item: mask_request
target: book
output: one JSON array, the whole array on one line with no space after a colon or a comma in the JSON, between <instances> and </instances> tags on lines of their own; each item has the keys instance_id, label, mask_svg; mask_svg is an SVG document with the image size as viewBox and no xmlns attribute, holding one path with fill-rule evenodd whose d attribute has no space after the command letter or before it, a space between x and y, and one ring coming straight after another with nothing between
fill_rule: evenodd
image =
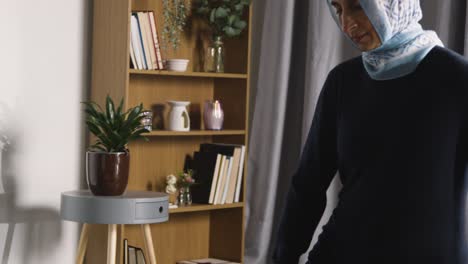
<instances>
[{"instance_id":1,"label":"book","mask_svg":"<svg viewBox=\"0 0 468 264\"><path fill-rule=\"evenodd\" d=\"M224 164L223 169L220 173L218 181L218 183L215 195L214 204L221 204L225 185L228 171L230 161L231 157L229 156L225 156L225 160Z\"/></svg>"},{"instance_id":2,"label":"book","mask_svg":"<svg viewBox=\"0 0 468 264\"><path fill-rule=\"evenodd\" d=\"M128 264L128 240L126 239L124 239L124 247L123 258L123 262L124 264Z\"/></svg>"},{"instance_id":3,"label":"book","mask_svg":"<svg viewBox=\"0 0 468 264\"><path fill-rule=\"evenodd\" d=\"M217 159L215 169L213 176L210 192L209 200L208 204L213 204L214 202L215 192L219 176L219 172L220 172L223 155L219 154L217 154Z\"/></svg>"},{"instance_id":4,"label":"book","mask_svg":"<svg viewBox=\"0 0 468 264\"><path fill-rule=\"evenodd\" d=\"M225 260L218 259L212 258L205 258L205 259L187 260L177 261L176 264L227 264L232 263Z\"/></svg>"},{"instance_id":5,"label":"book","mask_svg":"<svg viewBox=\"0 0 468 264\"><path fill-rule=\"evenodd\" d=\"M128 246L128 264L137 264L136 252L136 248L132 246Z\"/></svg>"},{"instance_id":6,"label":"book","mask_svg":"<svg viewBox=\"0 0 468 264\"><path fill-rule=\"evenodd\" d=\"M234 151L233 160L233 166L229 183L228 191L227 192L226 203L230 204L234 202L235 198L235 193L238 175L240 163L241 147L236 147Z\"/></svg>"},{"instance_id":7,"label":"book","mask_svg":"<svg viewBox=\"0 0 468 264\"><path fill-rule=\"evenodd\" d=\"M230 261L220 259L212 258L206 258L202 259L190 260L192 262L198 264L228 264L229 262Z\"/></svg>"},{"instance_id":8,"label":"book","mask_svg":"<svg viewBox=\"0 0 468 264\"><path fill-rule=\"evenodd\" d=\"M153 11L150 11L149 13L150 23L152 34L155 50L156 54L156 58L159 70L163 70L164 69L163 60L161 52L160 44L159 40L158 33L154 17L154 15Z\"/></svg>"},{"instance_id":9,"label":"book","mask_svg":"<svg viewBox=\"0 0 468 264\"><path fill-rule=\"evenodd\" d=\"M133 44L132 46L132 42L130 39L130 46L129 53L130 51L131 66L132 64L131 68L136 69L138 69L135 58Z\"/></svg>"},{"instance_id":10,"label":"book","mask_svg":"<svg viewBox=\"0 0 468 264\"><path fill-rule=\"evenodd\" d=\"M132 13L131 20L131 37L132 47L134 51L135 55L136 65L137 65L136 69L140 70L144 69L143 61L142 60L143 57L142 53L142 49L139 31L137 17L133 14Z\"/></svg>"},{"instance_id":11,"label":"book","mask_svg":"<svg viewBox=\"0 0 468 264\"><path fill-rule=\"evenodd\" d=\"M132 13L132 16L134 16L136 20L137 27L136 30L137 35L138 33L138 37L139 43L138 43L140 50L140 57L142 65L142 69L148 69L145 52L143 44L143 36L141 30L141 25L138 18L137 13Z\"/></svg>"},{"instance_id":12,"label":"book","mask_svg":"<svg viewBox=\"0 0 468 264\"><path fill-rule=\"evenodd\" d=\"M234 165L234 170L237 170L237 176L234 177L236 181L234 193L233 202L239 202L240 198L240 194L242 189L242 179L244 163L245 150L245 146L240 144L213 143L204 143L200 145L200 151L207 152L214 152L233 157L236 147L240 153L238 164L238 166L236 162ZM227 196L225 201L229 202L228 201L229 196Z\"/></svg>"},{"instance_id":13,"label":"book","mask_svg":"<svg viewBox=\"0 0 468 264\"><path fill-rule=\"evenodd\" d=\"M146 36L148 45L148 53L150 54L151 66L151 70L153 70L158 69L158 68L154 46L153 33L152 35L151 23L149 15L149 12L143 12L144 19L145 31Z\"/></svg>"},{"instance_id":14,"label":"book","mask_svg":"<svg viewBox=\"0 0 468 264\"><path fill-rule=\"evenodd\" d=\"M214 188L214 191L213 200L210 200L210 204L217 204L216 202L218 198L219 194L219 188L224 169L227 163L226 164L226 160L227 156L223 155L221 155L221 158L219 171L217 176L216 183L212 188Z\"/></svg>"},{"instance_id":15,"label":"book","mask_svg":"<svg viewBox=\"0 0 468 264\"><path fill-rule=\"evenodd\" d=\"M213 182L213 178L215 173L218 154L213 152L195 152L192 165L192 169L195 171L193 176L196 182L196 184L191 187L192 195L192 201L195 203L204 204L208 204L209 202L210 195Z\"/></svg>"},{"instance_id":16,"label":"book","mask_svg":"<svg viewBox=\"0 0 468 264\"><path fill-rule=\"evenodd\" d=\"M137 264L146 264L146 260L142 249L140 248L136 248L136 251L137 255L136 253Z\"/></svg>"},{"instance_id":17,"label":"book","mask_svg":"<svg viewBox=\"0 0 468 264\"><path fill-rule=\"evenodd\" d=\"M226 178L224 182L224 186L222 187L223 189L220 204L225 204L226 202L226 198L229 186L231 175L233 164L233 160L232 156L229 160L229 163L228 168L226 174Z\"/></svg>"},{"instance_id":18,"label":"book","mask_svg":"<svg viewBox=\"0 0 468 264\"><path fill-rule=\"evenodd\" d=\"M245 146L242 146L241 148L240 163L239 168L237 181L236 185L236 189L234 202L239 202L240 200L240 193L242 186L242 178L244 169L245 151Z\"/></svg>"},{"instance_id":19,"label":"book","mask_svg":"<svg viewBox=\"0 0 468 264\"><path fill-rule=\"evenodd\" d=\"M203 152L215 152L224 155L229 156L233 156L235 147L240 145L229 144L217 143L204 143L200 144L200 151Z\"/></svg>"},{"instance_id":20,"label":"book","mask_svg":"<svg viewBox=\"0 0 468 264\"><path fill-rule=\"evenodd\" d=\"M144 52L144 56L146 63L146 70L152 70L153 68L152 61L150 53L150 46L148 38L148 28L146 16L144 12L137 12L137 16L140 27L140 32L141 32L143 48Z\"/></svg>"}]
</instances>

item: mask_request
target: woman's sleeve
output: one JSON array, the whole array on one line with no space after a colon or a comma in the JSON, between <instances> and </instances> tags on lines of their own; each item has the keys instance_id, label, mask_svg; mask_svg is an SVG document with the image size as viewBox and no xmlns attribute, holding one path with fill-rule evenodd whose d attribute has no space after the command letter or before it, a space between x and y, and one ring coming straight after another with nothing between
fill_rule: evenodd
<instances>
[{"instance_id":1,"label":"woman's sleeve","mask_svg":"<svg viewBox=\"0 0 468 264\"><path fill-rule=\"evenodd\" d=\"M337 170L337 115L338 101L336 79L331 71L320 93L311 127L303 150L298 168L293 176L289 191L287 195L286 205L283 211L278 232L278 235L273 255L274 264L286 264L298 263L299 258L309 247L315 230L321 218L326 206L326 192Z\"/></svg>"}]
</instances>

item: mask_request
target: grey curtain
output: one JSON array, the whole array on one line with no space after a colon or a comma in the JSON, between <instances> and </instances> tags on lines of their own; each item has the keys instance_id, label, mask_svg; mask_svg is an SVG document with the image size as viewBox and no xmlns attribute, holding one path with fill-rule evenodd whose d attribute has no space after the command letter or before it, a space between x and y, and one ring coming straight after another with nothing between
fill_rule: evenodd
<instances>
[{"instance_id":1,"label":"grey curtain","mask_svg":"<svg viewBox=\"0 0 468 264\"><path fill-rule=\"evenodd\" d=\"M245 264L265 264L270 263L277 227L290 179L298 164L299 159L314 113L316 102L324 81L329 71L337 64L359 54L343 36L330 16L325 0L254 0L252 61L250 145L248 160L245 259ZM424 28L436 31L446 46L461 54L468 55L468 13L466 0L447 0L441 1L421 0L424 16L422 23ZM327 192L327 206L317 230L321 230L321 226L327 222L333 209L336 205L341 184L336 176ZM319 232L315 232L310 248L315 244ZM299 263L305 263L305 254Z\"/></svg>"}]
</instances>

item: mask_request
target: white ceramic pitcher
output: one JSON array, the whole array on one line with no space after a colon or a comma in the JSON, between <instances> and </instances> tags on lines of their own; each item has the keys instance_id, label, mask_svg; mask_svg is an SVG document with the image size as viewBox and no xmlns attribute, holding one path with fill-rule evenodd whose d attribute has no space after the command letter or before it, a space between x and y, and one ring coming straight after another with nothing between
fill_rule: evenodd
<instances>
[{"instance_id":1,"label":"white ceramic pitcher","mask_svg":"<svg viewBox=\"0 0 468 264\"><path fill-rule=\"evenodd\" d=\"M190 131L190 119L186 106L190 104L190 102L184 101L168 101L168 102L171 107L168 118L169 122L169 130L174 131Z\"/></svg>"}]
</instances>

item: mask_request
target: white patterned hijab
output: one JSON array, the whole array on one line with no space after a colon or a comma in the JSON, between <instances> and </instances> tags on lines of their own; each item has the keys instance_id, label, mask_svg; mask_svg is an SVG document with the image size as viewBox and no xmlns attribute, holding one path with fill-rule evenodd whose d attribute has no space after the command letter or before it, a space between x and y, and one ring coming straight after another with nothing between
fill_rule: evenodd
<instances>
[{"instance_id":1,"label":"white patterned hijab","mask_svg":"<svg viewBox=\"0 0 468 264\"><path fill-rule=\"evenodd\" d=\"M376 49L362 53L363 62L366 70L372 79L379 80L386 80L398 78L409 74L415 71L418 65L435 46L444 46L434 31L424 31L419 23L422 17L422 13L419 0L360 0L361 5L380 38L382 45ZM334 14L331 4L331 0L327 0L333 16L339 25L339 21Z\"/></svg>"}]
</instances>

